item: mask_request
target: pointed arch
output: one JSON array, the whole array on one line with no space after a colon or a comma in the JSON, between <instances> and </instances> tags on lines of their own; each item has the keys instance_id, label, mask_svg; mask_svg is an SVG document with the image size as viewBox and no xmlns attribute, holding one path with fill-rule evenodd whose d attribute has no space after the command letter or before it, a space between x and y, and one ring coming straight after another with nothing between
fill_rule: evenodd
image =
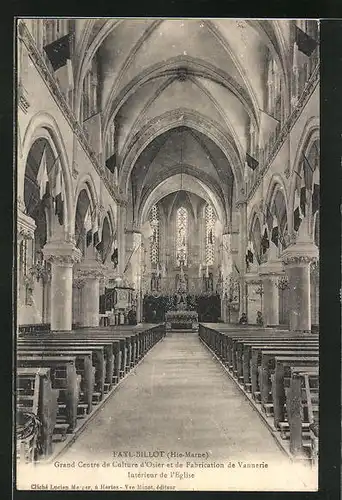
<instances>
[{"instance_id":1,"label":"pointed arch","mask_svg":"<svg viewBox=\"0 0 342 500\"><path fill-rule=\"evenodd\" d=\"M177 266L180 266L181 261L183 261L185 266L187 266L188 260L188 247L189 225L189 220L188 209L182 205L176 211L176 258Z\"/></svg>"},{"instance_id":2,"label":"pointed arch","mask_svg":"<svg viewBox=\"0 0 342 500\"><path fill-rule=\"evenodd\" d=\"M80 193L82 190L86 190L89 200L90 204L91 212L94 212L99 203L95 182L93 176L88 173L80 177L80 178L76 187L75 192L75 199L73 215L73 223L74 223L76 216L77 204Z\"/></svg>"},{"instance_id":3,"label":"pointed arch","mask_svg":"<svg viewBox=\"0 0 342 500\"><path fill-rule=\"evenodd\" d=\"M217 196L215 192L212 188L195 176L189 175L191 182L187 183L186 190L195 194L202 198L209 203L213 204L220 220L222 220L223 226L226 222L226 215L222 201ZM179 190L178 187L168 188L165 192L163 188L168 180L169 179L173 180L176 176L166 177L166 178L158 183L151 189L144 199L139 208L139 217L138 222L140 226L145 222L147 213L152 205L157 202L167 194L174 193ZM193 210L191 203L190 204L190 210ZM186 177L183 181L187 181Z\"/></svg>"},{"instance_id":4,"label":"pointed arch","mask_svg":"<svg viewBox=\"0 0 342 500\"><path fill-rule=\"evenodd\" d=\"M80 61L76 69L75 82L75 89L79 89L75 94L74 102L75 104L75 113L77 118L79 118L80 112L82 92L83 82L84 78L93 58L101 44L111 31L121 24L125 19L112 19L106 20L105 24L101 28L93 40L90 40L93 29L97 20L98 19L89 19L82 38L77 49L77 60Z\"/></svg>"},{"instance_id":5,"label":"pointed arch","mask_svg":"<svg viewBox=\"0 0 342 500\"><path fill-rule=\"evenodd\" d=\"M320 137L319 124L319 118L316 116L312 116L307 121L304 128L298 143L291 173L288 205L291 216L288 221L289 225L289 234L293 234L293 219L292 215L294 210L295 192L298 180L297 178L301 173L303 153L305 156L317 140L318 142Z\"/></svg>"},{"instance_id":6,"label":"pointed arch","mask_svg":"<svg viewBox=\"0 0 342 500\"><path fill-rule=\"evenodd\" d=\"M250 223L249 230L247 235L249 243L250 241L253 245L254 253L256 257L258 264L262 263L261 262L261 247L262 231L263 223L262 214L258 211L256 207L254 207L250 219Z\"/></svg>"},{"instance_id":7,"label":"pointed arch","mask_svg":"<svg viewBox=\"0 0 342 500\"><path fill-rule=\"evenodd\" d=\"M158 62L145 69L125 86L112 101L109 101L103 116L103 129L105 134L110 123L124 103L144 84L162 76L178 76L180 68L185 68L189 76L197 76L209 79L221 85L234 94L235 97L240 101L254 126L257 131L259 128L259 112L256 111L252 101L247 91L243 88L228 74L220 68L220 69L209 63L197 58L189 56L180 55L163 61Z\"/></svg>"},{"instance_id":8,"label":"pointed arch","mask_svg":"<svg viewBox=\"0 0 342 500\"><path fill-rule=\"evenodd\" d=\"M167 131L180 126L186 126L204 134L212 140L221 150L229 161L239 190L243 187L243 173L244 163L238 154L234 146L229 140L225 132L218 123L213 122L199 113L186 109L178 109L167 112L160 116L153 119L134 137L124 158L121 170L119 176L119 185L124 192L127 192L129 185L129 177L134 166L140 155L149 144L157 137Z\"/></svg>"},{"instance_id":9,"label":"pointed arch","mask_svg":"<svg viewBox=\"0 0 342 500\"><path fill-rule=\"evenodd\" d=\"M64 227L65 235L67 240L73 240L74 230L72 221L73 207L73 189L70 164L66 148L64 142L62 134L56 121L49 113L42 111L35 114L31 119L28 124L23 137L22 150L22 161L25 166L32 144L38 139L44 137L48 142L59 161L61 166L64 183L66 199L66 208L64 216ZM23 177L18 185L24 187ZM25 176L25 171L19 172L19 176ZM21 197L23 193L18 193L18 196Z\"/></svg>"},{"instance_id":10,"label":"pointed arch","mask_svg":"<svg viewBox=\"0 0 342 500\"><path fill-rule=\"evenodd\" d=\"M285 181L280 174L273 174L271 178L268 186L267 193L265 199L265 206L269 206L270 210L273 205L275 197L278 191L281 191L284 197L285 202L285 206L287 214L289 213L288 208L289 207L288 202L288 196Z\"/></svg>"}]
</instances>

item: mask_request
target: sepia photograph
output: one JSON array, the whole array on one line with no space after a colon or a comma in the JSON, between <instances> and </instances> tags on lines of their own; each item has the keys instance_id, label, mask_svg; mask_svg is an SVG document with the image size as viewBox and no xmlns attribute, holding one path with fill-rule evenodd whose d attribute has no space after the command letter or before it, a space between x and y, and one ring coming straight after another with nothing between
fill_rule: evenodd
<instances>
[{"instance_id":1,"label":"sepia photograph","mask_svg":"<svg viewBox=\"0 0 342 500\"><path fill-rule=\"evenodd\" d=\"M13 427L15 486L17 490L52 491L261 491L318 492L319 437L320 78L320 20L314 19L21 17L15 19L15 90L16 278L16 327L14 332L15 414Z\"/></svg>"}]
</instances>

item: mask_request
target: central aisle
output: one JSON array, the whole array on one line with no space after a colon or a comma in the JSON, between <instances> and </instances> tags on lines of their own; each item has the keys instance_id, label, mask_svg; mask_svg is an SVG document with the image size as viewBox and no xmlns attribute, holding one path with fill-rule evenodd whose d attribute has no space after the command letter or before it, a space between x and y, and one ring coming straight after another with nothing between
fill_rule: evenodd
<instances>
[{"instance_id":1,"label":"central aisle","mask_svg":"<svg viewBox=\"0 0 342 500\"><path fill-rule=\"evenodd\" d=\"M264 460L279 460L283 455L276 445L267 429L233 382L224 372L219 364L213 360L211 353L204 347L196 334L189 332L169 333L124 381L73 445L66 458L100 451L150 449L174 449L194 451L212 450L215 454L215 459L247 459L249 455Z\"/></svg>"},{"instance_id":2,"label":"central aisle","mask_svg":"<svg viewBox=\"0 0 342 500\"><path fill-rule=\"evenodd\" d=\"M290 462L279 449L267 428L231 379L200 341L197 334L189 332L171 332L159 343L152 350L121 384L82 433L61 458L63 462L82 459L110 459L115 451L129 451L134 455L138 451L163 451L205 453L208 458L203 461L223 463L227 466L230 461L240 468L238 461L268 464L268 469L248 470L248 474L256 474L265 489L266 476L272 477L272 467L277 469L275 482L269 489L287 488L294 481L294 477L279 477L279 471L290 468ZM301 488L297 480L294 488ZM285 481L287 486L280 486Z\"/></svg>"}]
</instances>

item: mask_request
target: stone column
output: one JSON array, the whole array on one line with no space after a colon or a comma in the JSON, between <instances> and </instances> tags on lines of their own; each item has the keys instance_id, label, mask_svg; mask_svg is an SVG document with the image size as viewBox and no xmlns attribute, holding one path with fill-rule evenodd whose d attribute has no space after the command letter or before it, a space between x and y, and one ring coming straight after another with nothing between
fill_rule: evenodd
<instances>
[{"instance_id":1,"label":"stone column","mask_svg":"<svg viewBox=\"0 0 342 500\"><path fill-rule=\"evenodd\" d=\"M311 263L317 261L318 257L318 248L313 244L308 242L306 243L297 243L287 248L282 255L282 259L285 266L285 270L289 281L289 328L293 331L311 331L311 325L310 274L310 267Z\"/></svg>"},{"instance_id":2,"label":"stone column","mask_svg":"<svg viewBox=\"0 0 342 500\"><path fill-rule=\"evenodd\" d=\"M73 267L74 263L79 262L81 258L81 251L75 247L73 243L64 241L51 241L44 246L43 253L45 260L51 262L51 330L58 331L71 331L72 327L72 303Z\"/></svg>"},{"instance_id":3,"label":"stone column","mask_svg":"<svg viewBox=\"0 0 342 500\"><path fill-rule=\"evenodd\" d=\"M246 313L247 309L247 296L246 292L245 269L245 260L247 245L247 203L244 201L239 201L236 206L239 210L240 214L239 221L239 264L240 276L239 274L240 282L240 305L239 316L241 317L242 313Z\"/></svg>"},{"instance_id":4,"label":"stone column","mask_svg":"<svg viewBox=\"0 0 342 500\"><path fill-rule=\"evenodd\" d=\"M280 260L273 260L259 266L259 276L261 277L263 288L263 309L262 313L265 326L272 326L279 325L279 290L276 285L279 279L283 274L282 264Z\"/></svg>"},{"instance_id":5,"label":"stone column","mask_svg":"<svg viewBox=\"0 0 342 500\"><path fill-rule=\"evenodd\" d=\"M258 273L258 269L252 269L251 272L246 273L247 298L247 311L246 311L249 323L252 324L256 323L257 311L262 311L262 300L260 296L257 292L260 287L261 281ZM257 268L257 266L254 267Z\"/></svg>"},{"instance_id":6,"label":"stone column","mask_svg":"<svg viewBox=\"0 0 342 500\"><path fill-rule=\"evenodd\" d=\"M81 325L82 319L82 290L85 283L85 280L81 278L75 278L74 276L73 283L73 295L72 318L72 323L74 324Z\"/></svg>"},{"instance_id":7,"label":"stone column","mask_svg":"<svg viewBox=\"0 0 342 500\"><path fill-rule=\"evenodd\" d=\"M231 241L231 233L226 233L222 235L222 275L223 285L221 305L221 316L224 322L229 323L228 299L229 289L229 279L232 273L232 264Z\"/></svg>"},{"instance_id":8,"label":"stone column","mask_svg":"<svg viewBox=\"0 0 342 500\"><path fill-rule=\"evenodd\" d=\"M117 235L118 242L118 266L117 270L119 275L122 276L125 268L126 262L126 253L125 236L126 214L126 206L118 206L118 237Z\"/></svg>"},{"instance_id":9,"label":"stone column","mask_svg":"<svg viewBox=\"0 0 342 500\"><path fill-rule=\"evenodd\" d=\"M133 233L133 248L135 249L134 254L132 257L132 275L133 281L136 297L136 314L137 322L140 322L141 318L141 275L142 271L141 267L142 253L142 233L137 231Z\"/></svg>"},{"instance_id":10,"label":"stone column","mask_svg":"<svg viewBox=\"0 0 342 500\"><path fill-rule=\"evenodd\" d=\"M20 248L23 241L28 240L33 240L36 227L35 221L30 217L24 214L23 211L25 208L24 204L19 205L17 215L17 294L17 318L18 324L25 323L26 319L25 309L26 311L26 296L33 293L35 281L32 276L28 272L29 263L27 261L22 263L23 267L21 267L20 258Z\"/></svg>"},{"instance_id":11,"label":"stone column","mask_svg":"<svg viewBox=\"0 0 342 500\"><path fill-rule=\"evenodd\" d=\"M99 327L99 308L100 286L100 279L104 273L104 267L101 263L94 259L88 259L78 264L75 269L75 276L76 280L82 280L83 286L81 296L81 326L88 327Z\"/></svg>"}]
</instances>

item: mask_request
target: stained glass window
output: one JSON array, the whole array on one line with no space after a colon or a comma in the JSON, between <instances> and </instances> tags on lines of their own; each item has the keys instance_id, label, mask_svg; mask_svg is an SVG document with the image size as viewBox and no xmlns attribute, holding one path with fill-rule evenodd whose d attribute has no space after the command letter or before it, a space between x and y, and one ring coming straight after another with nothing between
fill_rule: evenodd
<instances>
[{"instance_id":1,"label":"stained glass window","mask_svg":"<svg viewBox=\"0 0 342 500\"><path fill-rule=\"evenodd\" d=\"M181 260L186 267L188 258L188 226L188 213L186 208L181 207L177 210L176 229L177 233L176 246L176 258L177 266L180 266Z\"/></svg>"},{"instance_id":2,"label":"stained glass window","mask_svg":"<svg viewBox=\"0 0 342 500\"><path fill-rule=\"evenodd\" d=\"M156 204L151 209L149 220L151 227L152 231L150 251L151 264L157 264L159 261L159 209Z\"/></svg>"},{"instance_id":3,"label":"stained glass window","mask_svg":"<svg viewBox=\"0 0 342 500\"><path fill-rule=\"evenodd\" d=\"M215 256L215 236L214 231L216 219L215 211L211 205L206 205L205 210L205 221L206 243L205 251L206 259L206 265L213 265Z\"/></svg>"}]
</instances>

